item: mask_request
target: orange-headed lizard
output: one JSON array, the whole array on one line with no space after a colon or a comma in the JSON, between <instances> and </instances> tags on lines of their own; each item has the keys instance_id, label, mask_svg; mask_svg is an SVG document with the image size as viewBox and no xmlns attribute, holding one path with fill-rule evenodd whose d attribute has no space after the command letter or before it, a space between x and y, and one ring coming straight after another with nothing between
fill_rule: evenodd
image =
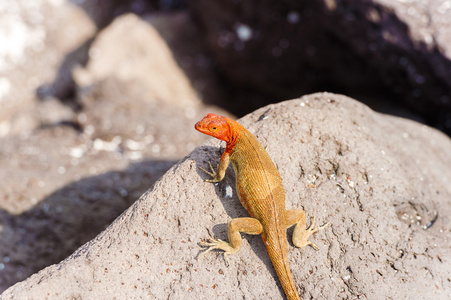
<instances>
[{"instance_id":1,"label":"orange-headed lizard","mask_svg":"<svg viewBox=\"0 0 451 300\"><path fill-rule=\"evenodd\" d=\"M208 248L203 254L214 249L223 250L226 261L227 255L235 253L240 249L242 242L240 232L256 235L261 234L271 260L288 300L300 299L295 286L289 266L288 259L286 228L296 225L293 232L293 244L300 248L310 244L315 250L319 248L308 240L309 236L328 224L314 229L315 218L313 218L311 226L307 229L305 211L298 209L285 210L285 195L280 174L266 151L251 133L238 123L228 118L210 113L195 125L195 129L203 133L217 138L226 142L226 147L216 172L210 163L211 172L201 168L205 172L214 178L206 182L218 182L223 179L230 160L233 165L236 177L236 190L241 203L249 213L251 217L239 218L232 219L228 225L228 242L217 239L210 239L199 244Z\"/></svg>"}]
</instances>

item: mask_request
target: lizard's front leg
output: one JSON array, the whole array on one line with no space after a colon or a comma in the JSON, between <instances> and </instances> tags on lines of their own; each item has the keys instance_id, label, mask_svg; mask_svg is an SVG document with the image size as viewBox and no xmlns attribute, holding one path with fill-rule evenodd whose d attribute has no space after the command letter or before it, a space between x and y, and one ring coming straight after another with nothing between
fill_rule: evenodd
<instances>
[{"instance_id":1,"label":"lizard's front leg","mask_svg":"<svg viewBox=\"0 0 451 300\"><path fill-rule=\"evenodd\" d=\"M206 182L217 182L221 181L224 177L228 166L230 157L229 154L225 153L221 156L220 162L218 166L217 171L214 169L210 162L209 163L211 171L211 172L204 169L200 167L200 169L209 175L213 177L214 178L206 180Z\"/></svg>"},{"instance_id":2,"label":"lizard's front leg","mask_svg":"<svg viewBox=\"0 0 451 300\"><path fill-rule=\"evenodd\" d=\"M259 220L253 218L247 217L245 218L237 218L230 221L228 225L228 235L229 243L219 239L210 239L206 242L199 243L201 246L208 247L201 255L203 255L208 252L215 249L219 249L224 251L224 258L228 264L227 256L235 253L241 248L242 240L240 232L248 234L257 235L263 233L263 227Z\"/></svg>"},{"instance_id":3,"label":"lizard's front leg","mask_svg":"<svg viewBox=\"0 0 451 300\"><path fill-rule=\"evenodd\" d=\"M314 216L310 226L306 229L306 216L305 211L298 209L285 210L285 223L287 228L296 225L294 229L292 239L293 243L296 247L301 248L307 245L311 246L317 250L320 250L317 246L308 240L309 237L317 231L322 229L328 225L328 223L321 226L315 228L315 218Z\"/></svg>"}]
</instances>

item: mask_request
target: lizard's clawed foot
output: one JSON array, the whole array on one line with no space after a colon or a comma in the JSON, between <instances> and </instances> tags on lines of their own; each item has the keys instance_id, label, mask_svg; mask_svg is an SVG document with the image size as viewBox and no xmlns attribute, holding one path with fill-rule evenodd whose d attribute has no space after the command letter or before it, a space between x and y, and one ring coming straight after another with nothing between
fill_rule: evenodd
<instances>
[{"instance_id":1,"label":"lizard's clawed foot","mask_svg":"<svg viewBox=\"0 0 451 300\"><path fill-rule=\"evenodd\" d=\"M217 174L216 170L214 169L211 163L212 162L208 162L211 170L211 172L204 169L205 168L199 167L199 169L200 169L206 173L207 174L213 177L212 179L208 179L204 181L209 182L216 182L218 181L214 178L216 178Z\"/></svg>"},{"instance_id":2,"label":"lizard's clawed foot","mask_svg":"<svg viewBox=\"0 0 451 300\"><path fill-rule=\"evenodd\" d=\"M316 232L324 228L330 224L328 223L315 228L315 226L316 218L314 217L313 216L311 225L306 229L299 228L299 225L297 224L294 231L293 236L293 244L297 247L301 248L307 245L308 245L312 247L316 250L320 250L318 249L320 248L313 243L309 241L308 240L309 237Z\"/></svg>"},{"instance_id":3,"label":"lizard's clawed foot","mask_svg":"<svg viewBox=\"0 0 451 300\"><path fill-rule=\"evenodd\" d=\"M219 239L211 239L211 238L207 240L209 241L204 242L200 242L199 245L203 247L208 247L207 249L199 254L198 257L199 258L212 250L216 249L223 250L224 252L224 259L228 267L229 264L228 257L229 254L232 254L236 252L236 251L229 243Z\"/></svg>"}]
</instances>

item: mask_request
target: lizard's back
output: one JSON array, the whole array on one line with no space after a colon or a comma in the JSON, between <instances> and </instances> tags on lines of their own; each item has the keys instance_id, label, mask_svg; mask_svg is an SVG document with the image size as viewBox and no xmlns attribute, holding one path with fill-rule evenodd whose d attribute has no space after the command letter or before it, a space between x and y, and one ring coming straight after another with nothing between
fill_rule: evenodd
<instances>
[{"instance_id":1,"label":"lizard's back","mask_svg":"<svg viewBox=\"0 0 451 300\"><path fill-rule=\"evenodd\" d=\"M289 299L299 299L294 284L288 262L288 257L285 218L285 195L281 177L277 169L266 151L252 134L243 128L243 131L231 154L231 159L236 175L236 189L241 203L247 210L251 216L259 220L263 227L262 237L277 274L284 289L288 294Z\"/></svg>"},{"instance_id":2,"label":"lizard's back","mask_svg":"<svg viewBox=\"0 0 451 300\"><path fill-rule=\"evenodd\" d=\"M243 132L233 150L231 154L231 159L236 175L236 186L238 195L243 206L247 209L251 216L259 219L262 223L266 223L268 218L273 219L269 214L276 214L283 213L285 209L285 195L280 174L266 151L260 144L255 137L243 128Z\"/></svg>"}]
</instances>

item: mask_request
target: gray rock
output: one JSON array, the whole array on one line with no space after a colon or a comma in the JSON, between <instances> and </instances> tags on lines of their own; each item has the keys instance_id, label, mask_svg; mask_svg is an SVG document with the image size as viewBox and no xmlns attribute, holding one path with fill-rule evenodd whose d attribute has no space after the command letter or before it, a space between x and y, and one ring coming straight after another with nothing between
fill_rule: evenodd
<instances>
[{"instance_id":1,"label":"gray rock","mask_svg":"<svg viewBox=\"0 0 451 300\"><path fill-rule=\"evenodd\" d=\"M203 104L196 90L172 56L172 51L151 22L158 22L159 28L170 27L180 29L171 31L175 39L178 34L183 35L190 26L184 25L189 19L187 14L168 15L165 19L148 17L151 21L145 21L132 14L118 18L101 32L93 42L89 51L101 55L90 60L85 68L78 67L76 72L77 98L82 105L76 112L52 97L41 103L28 93L29 101L17 108L17 116L11 115L0 126L5 125L5 135L1 138L0 157L0 180L2 184L0 191L0 292L49 265L59 262L103 230L141 195L175 163L207 138L193 130L193 123L212 110L227 114L221 109ZM212 77L205 66L202 78Z\"/></svg>"},{"instance_id":2,"label":"gray rock","mask_svg":"<svg viewBox=\"0 0 451 300\"><path fill-rule=\"evenodd\" d=\"M257 137L273 159L281 174L286 192L288 208L305 208L308 217L316 216L319 223L329 222L331 226L310 238L321 248L316 252L312 248L296 249L289 246L290 265L298 289L304 298L323 299L339 298L410 299L449 299L451 287L450 219L451 211L450 139L438 131L408 120L375 113L367 107L347 97L328 93L323 93L264 107L240 120ZM194 297L201 299L281 299L284 295L259 236L245 236L241 251L230 257L230 266L226 267L220 253L211 253L197 260L199 241L210 236L226 239L226 224L232 218L247 215L235 195L233 173L230 169L223 183L215 184L203 182L208 177L198 169L220 158L222 142L211 139L175 165L150 189L104 231L60 263L49 267L8 289L1 295L3 299L96 299L103 298L168 299L184 299Z\"/></svg>"}]
</instances>

